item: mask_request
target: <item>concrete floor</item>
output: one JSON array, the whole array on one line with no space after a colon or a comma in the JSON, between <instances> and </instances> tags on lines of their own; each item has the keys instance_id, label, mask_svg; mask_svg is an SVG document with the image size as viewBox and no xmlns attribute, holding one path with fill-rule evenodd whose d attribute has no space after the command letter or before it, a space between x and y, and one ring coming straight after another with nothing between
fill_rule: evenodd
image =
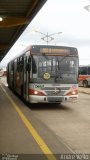
<instances>
[{"instance_id":1,"label":"concrete floor","mask_svg":"<svg viewBox=\"0 0 90 160\"><path fill-rule=\"evenodd\" d=\"M42 151L37 143L33 137L28 131L26 127L18 114L7 97L2 89L2 86L9 96L10 96L20 109L28 120L33 126L39 135L44 141L47 146L49 147L53 154L70 153L72 153L66 145L61 142L60 141L56 135L46 126L39 120L36 118L28 106L25 105L19 98L12 94L12 92L8 89L9 88L2 85L4 84L0 84L0 154L4 154L8 153L13 154L26 154L42 155L43 157L39 157L39 160L40 160L40 158L43 160L47 158L44 156ZM22 160L21 158L20 160Z\"/></svg>"},{"instance_id":2,"label":"concrete floor","mask_svg":"<svg viewBox=\"0 0 90 160\"><path fill-rule=\"evenodd\" d=\"M62 132L62 138L64 135L64 139L66 133L66 139L68 135L70 136L67 140L68 143L70 137L70 142L72 137L71 136L68 132L64 132L64 128L67 123L62 124L62 120L66 119L67 112L68 108L70 108L70 106L72 111L72 105L73 104L67 104L66 107L67 105L66 115L64 110L64 116L63 113L60 117L61 111L60 112L53 112L53 109L48 110L42 109L40 111L38 106L37 109L33 110L31 105L30 107L25 104L8 89L5 76L0 81L0 154L4 153L4 157L6 153L15 154L20 154L21 158L20 160L31 160L28 156L29 153L29 156L34 154L35 156L37 155L41 155L37 158L40 160L41 158L41 160L48 159L44 156L42 151L37 143L33 137L28 131L26 127L18 114L7 97L5 93L6 92L13 100L17 105L23 113L28 120L33 126L40 136L51 150L53 154L67 154L74 153L71 149L72 147L70 148L61 141L59 136ZM81 108L80 112L82 110L82 106L81 102L79 102L79 106L75 106L75 103L73 107L73 108L77 109L76 113L78 111L78 107L79 107L81 103ZM83 92L83 89L85 90L86 89L80 87L80 92ZM55 121L55 116L58 121L60 119L59 123ZM2 86L5 90L5 92L2 90ZM60 160L60 156L56 159ZM60 133L58 133L58 130L60 130ZM57 113L54 116L53 114ZM36 160L36 157L33 158ZM59 117L56 116L58 114ZM50 124L54 124L54 126L52 125ZM27 159L26 158L25 156L27 156ZM48 113L49 111L50 115ZM71 127L71 126L72 125L68 126ZM53 116L51 117L52 114ZM2 156L0 159L1 160Z\"/></svg>"}]
</instances>

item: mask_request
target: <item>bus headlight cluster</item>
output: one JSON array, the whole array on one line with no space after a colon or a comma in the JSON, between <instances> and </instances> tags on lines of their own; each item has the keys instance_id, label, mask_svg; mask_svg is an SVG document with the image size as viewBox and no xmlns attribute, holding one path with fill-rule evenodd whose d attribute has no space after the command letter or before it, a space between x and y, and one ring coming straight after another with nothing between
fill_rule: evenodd
<instances>
[{"instance_id":1,"label":"bus headlight cluster","mask_svg":"<svg viewBox=\"0 0 90 160\"><path fill-rule=\"evenodd\" d=\"M68 96L73 95L77 95L78 94L78 90L76 89L76 90L69 91L69 92L65 94Z\"/></svg>"},{"instance_id":2,"label":"bus headlight cluster","mask_svg":"<svg viewBox=\"0 0 90 160\"><path fill-rule=\"evenodd\" d=\"M34 91L34 94L37 95L38 93L38 91Z\"/></svg>"},{"instance_id":3,"label":"bus headlight cluster","mask_svg":"<svg viewBox=\"0 0 90 160\"><path fill-rule=\"evenodd\" d=\"M77 93L74 91L72 91L72 94L75 95Z\"/></svg>"},{"instance_id":4,"label":"bus headlight cluster","mask_svg":"<svg viewBox=\"0 0 90 160\"><path fill-rule=\"evenodd\" d=\"M29 95L36 95L41 96L45 96L45 93L41 92L43 91L37 90L29 89Z\"/></svg>"}]
</instances>

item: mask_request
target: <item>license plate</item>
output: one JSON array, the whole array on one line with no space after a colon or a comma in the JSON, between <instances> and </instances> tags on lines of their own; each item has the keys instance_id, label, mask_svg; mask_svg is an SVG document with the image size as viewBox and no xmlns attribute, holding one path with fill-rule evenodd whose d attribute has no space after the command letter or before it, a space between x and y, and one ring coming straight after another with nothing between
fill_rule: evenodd
<instances>
[{"instance_id":1,"label":"license plate","mask_svg":"<svg viewBox=\"0 0 90 160\"><path fill-rule=\"evenodd\" d=\"M63 97L48 97L48 102L59 102L63 101Z\"/></svg>"}]
</instances>

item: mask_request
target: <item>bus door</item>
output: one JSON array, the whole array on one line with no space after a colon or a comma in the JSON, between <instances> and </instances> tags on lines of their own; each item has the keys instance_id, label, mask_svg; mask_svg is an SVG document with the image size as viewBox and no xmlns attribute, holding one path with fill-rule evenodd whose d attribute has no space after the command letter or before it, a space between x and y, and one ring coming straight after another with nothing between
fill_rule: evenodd
<instances>
[{"instance_id":1,"label":"bus door","mask_svg":"<svg viewBox=\"0 0 90 160\"><path fill-rule=\"evenodd\" d=\"M25 56L24 59L24 83L23 87L24 91L24 98L27 102L29 99L28 95L29 85L30 71L30 62L29 64L30 60L30 56Z\"/></svg>"}]
</instances>

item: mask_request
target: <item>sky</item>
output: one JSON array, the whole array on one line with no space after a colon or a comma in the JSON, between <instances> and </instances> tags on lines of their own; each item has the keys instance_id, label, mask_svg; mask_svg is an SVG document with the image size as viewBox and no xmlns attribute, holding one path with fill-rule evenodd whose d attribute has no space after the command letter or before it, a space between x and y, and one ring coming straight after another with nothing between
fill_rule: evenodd
<instances>
[{"instance_id":1,"label":"sky","mask_svg":"<svg viewBox=\"0 0 90 160\"><path fill-rule=\"evenodd\" d=\"M47 34L48 32L48 35L53 34L55 34L51 36L55 39L51 41L48 44L52 45L67 46L75 47L78 49L79 59L79 65L85 65L90 64L90 12L87 11L84 7L88 5L90 5L90 0L47 0L47 1L31 22L23 33L19 38L14 45L9 51L5 57L0 64L0 67L5 67L10 60L21 52L28 46L34 44L47 44L45 41L40 38L44 37L44 35L43 34ZM59 34L57 33L62 32ZM44 33L42 34L40 32Z\"/></svg>"}]
</instances>

